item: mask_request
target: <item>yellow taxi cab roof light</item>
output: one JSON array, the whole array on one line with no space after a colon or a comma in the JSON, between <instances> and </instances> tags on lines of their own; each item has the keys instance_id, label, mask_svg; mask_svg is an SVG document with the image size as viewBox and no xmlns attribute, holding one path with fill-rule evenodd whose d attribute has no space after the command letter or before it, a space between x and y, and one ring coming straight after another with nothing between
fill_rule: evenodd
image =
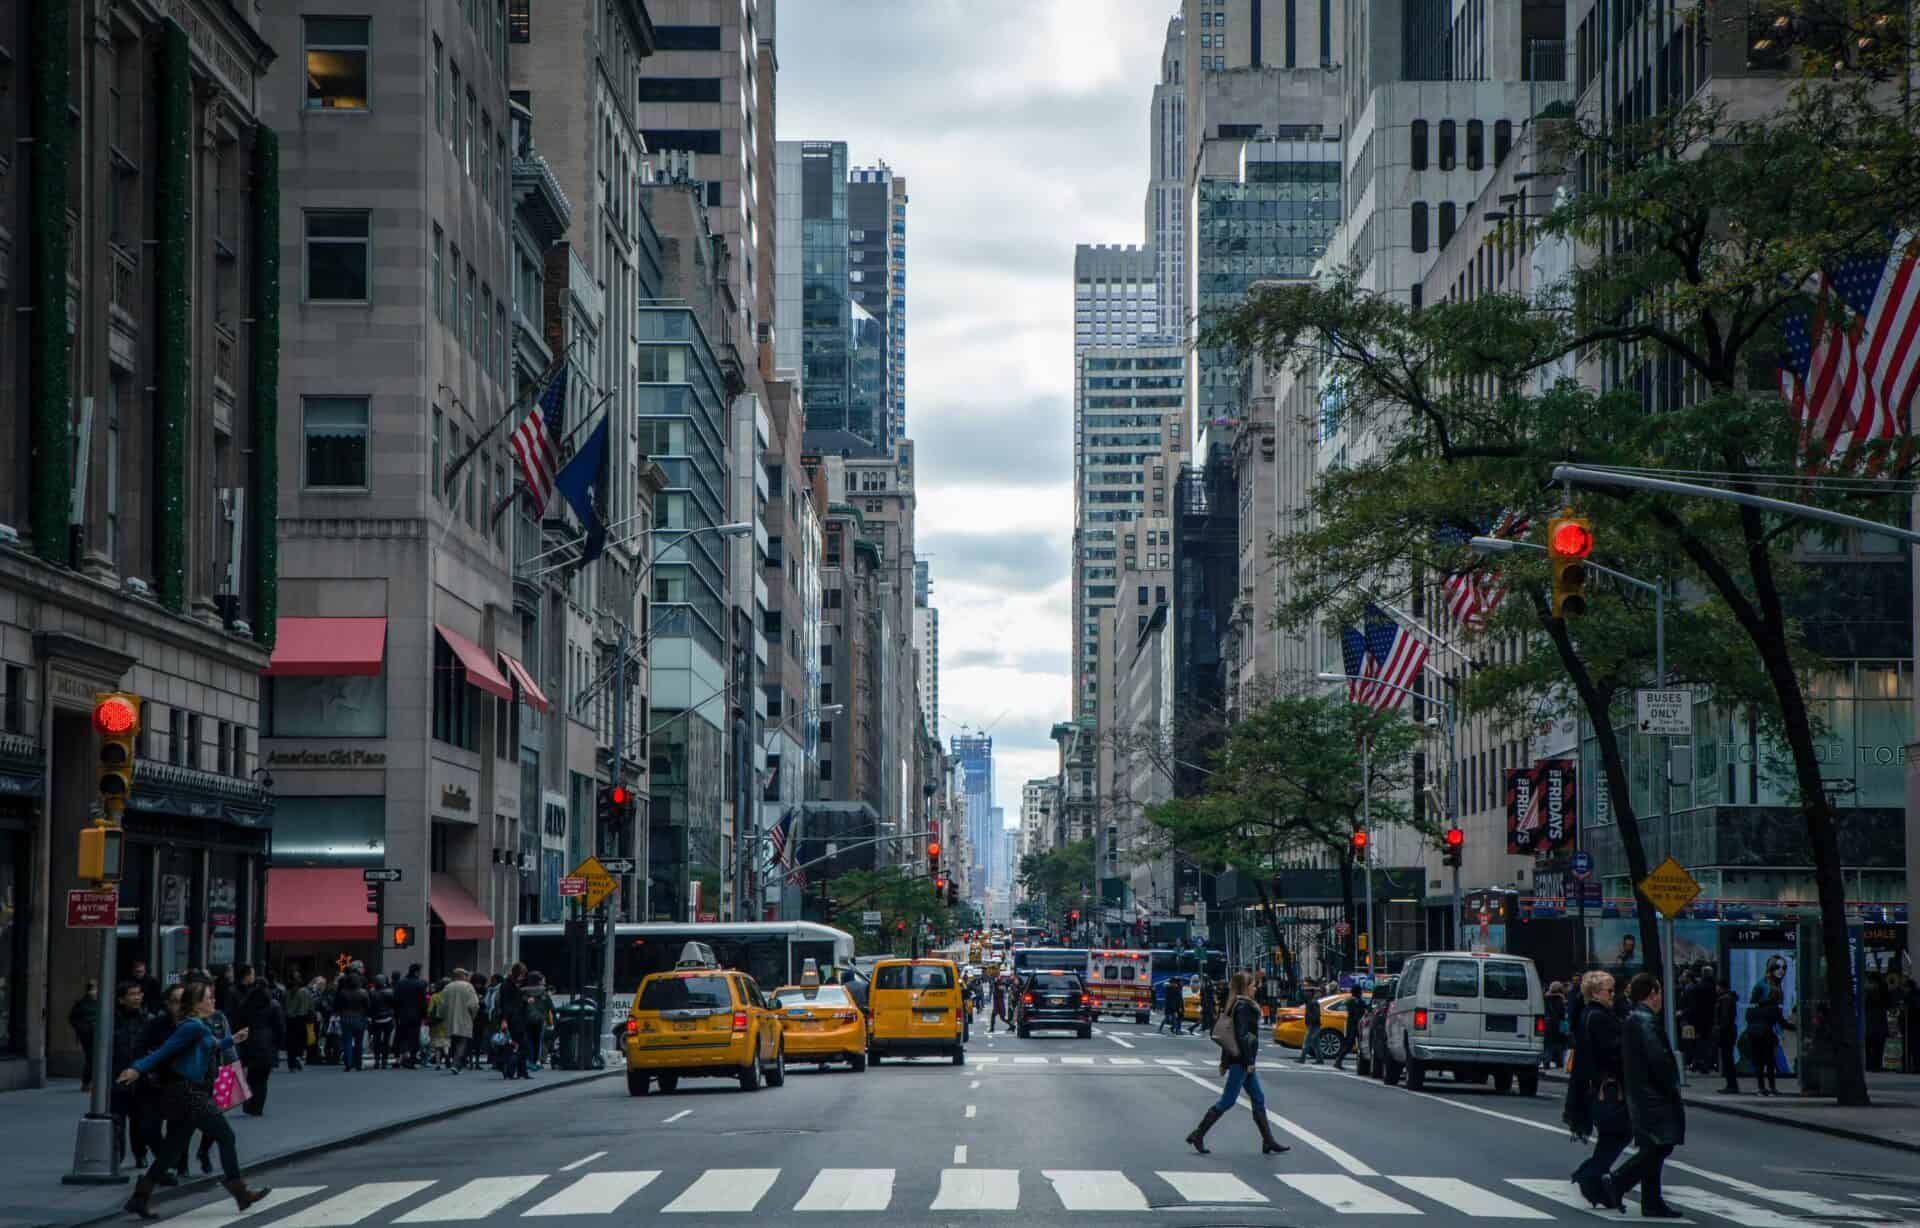
<instances>
[{"instance_id":1,"label":"yellow taxi cab roof light","mask_svg":"<svg viewBox=\"0 0 1920 1228\"><path fill-rule=\"evenodd\" d=\"M719 967L719 962L711 948L707 944L697 941L689 941L683 947L675 969L711 969Z\"/></svg>"}]
</instances>

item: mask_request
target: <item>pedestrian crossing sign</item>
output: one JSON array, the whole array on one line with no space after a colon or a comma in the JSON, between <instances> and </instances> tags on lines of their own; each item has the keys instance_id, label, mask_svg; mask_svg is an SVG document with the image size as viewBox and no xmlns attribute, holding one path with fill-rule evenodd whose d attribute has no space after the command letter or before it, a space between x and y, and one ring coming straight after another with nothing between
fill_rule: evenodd
<instances>
[{"instance_id":1,"label":"pedestrian crossing sign","mask_svg":"<svg viewBox=\"0 0 1920 1228\"><path fill-rule=\"evenodd\" d=\"M1702 887L1677 860L1670 856L1638 883L1640 892L1666 917L1671 919L1684 909L1700 894Z\"/></svg>"},{"instance_id":2,"label":"pedestrian crossing sign","mask_svg":"<svg viewBox=\"0 0 1920 1228\"><path fill-rule=\"evenodd\" d=\"M618 880L605 869L597 857L589 856L567 876L586 880L586 890L583 897L584 907L589 910L596 908L619 887Z\"/></svg>"}]
</instances>

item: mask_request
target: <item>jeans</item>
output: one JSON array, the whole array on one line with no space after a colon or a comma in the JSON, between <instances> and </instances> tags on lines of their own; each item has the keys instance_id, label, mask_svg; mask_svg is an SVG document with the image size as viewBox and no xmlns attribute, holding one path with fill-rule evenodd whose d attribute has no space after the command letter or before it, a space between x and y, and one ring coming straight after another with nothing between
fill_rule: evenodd
<instances>
[{"instance_id":1,"label":"jeans","mask_svg":"<svg viewBox=\"0 0 1920 1228\"><path fill-rule=\"evenodd\" d=\"M192 1121L168 1121L165 1126L164 1139L147 1174L149 1179L158 1180L177 1167L183 1170L194 1131L200 1131L208 1141L218 1146L224 1175L229 1181L241 1178L235 1138L231 1126L223 1115L210 1111Z\"/></svg>"},{"instance_id":2,"label":"jeans","mask_svg":"<svg viewBox=\"0 0 1920 1228\"><path fill-rule=\"evenodd\" d=\"M346 1070L361 1070L362 1060L367 1024L364 1018L344 1018L340 1020L340 1040L342 1068Z\"/></svg>"},{"instance_id":3,"label":"jeans","mask_svg":"<svg viewBox=\"0 0 1920 1228\"><path fill-rule=\"evenodd\" d=\"M539 1066L543 1051L544 1025L527 1027L525 1035L526 1064L536 1068Z\"/></svg>"},{"instance_id":4,"label":"jeans","mask_svg":"<svg viewBox=\"0 0 1920 1228\"><path fill-rule=\"evenodd\" d=\"M466 1058L471 1038L467 1036L456 1036L450 1037L445 1068L456 1073L463 1067Z\"/></svg>"},{"instance_id":5,"label":"jeans","mask_svg":"<svg viewBox=\"0 0 1920 1228\"><path fill-rule=\"evenodd\" d=\"M1641 1204L1643 1208L1662 1205L1662 1172L1664 1163L1675 1149L1673 1144L1662 1144L1650 1147L1642 1147L1614 1176L1615 1188L1622 1197L1637 1185L1641 1186Z\"/></svg>"},{"instance_id":6,"label":"jeans","mask_svg":"<svg viewBox=\"0 0 1920 1228\"><path fill-rule=\"evenodd\" d=\"M1255 1070L1246 1065L1229 1065L1222 1095L1215 1105L1217 1111L1224 1113L1233 1108L1244 1085L1255 1113L1265 1113L1264 1093Z\"/></svg>"},{"instance_id":7,"label":"jeans","mask_svg":"<svg viewBox=\"0 0 1920 1228\"><path fill-rule=\"evenodd\" d=\"M1309 1026L1306 1030L1300 1054L1296 1061L1304 1064L1310 1054L1317 1063L1321 1061L1317 1051L1317 1044L1322 1027L1316 1026Z\"/></svg>"},{"instance_id":8,"label":"jeans","mask_svg":"<svg viewBox=\"0 0 1920 1228\"><path fill-rule=\"evenodd\" d=\"M384 1067L388 1065L391 1054L394 1029L395 1025L392 1019L369 1022L368 1029L372 1051L376 1067Z\"/></svg>"}]
</instances>

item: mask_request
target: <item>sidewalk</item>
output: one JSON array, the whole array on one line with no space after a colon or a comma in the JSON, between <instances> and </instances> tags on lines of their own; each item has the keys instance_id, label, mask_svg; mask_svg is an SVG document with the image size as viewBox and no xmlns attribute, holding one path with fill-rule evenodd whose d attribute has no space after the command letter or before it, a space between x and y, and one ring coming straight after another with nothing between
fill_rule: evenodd
<instances>
[{"instance_id":1,"label":"sidewalk","mask_svg":"<svg viewBox=\"0 0 1920 1228\"><path fill-rule=\"evenodd\" d=\"M266 1114L259 1118L232 1113L242 1165L248 1172L503 1101L620 1073L617 1063L604 1070L573 1072L544 1069L528 1081L507 1081L491 1070L467 1071L455 1076L442 1071L366 1070L349 1076L336 1067L307 1067L298 1072L276 1071L270 1082ZM41 1228L82 1223L116 1212L133 1185L65 1185L60 1178L71 1169L76 1128L87 1104L76 1080L56 1080L46 1088L0 1094L0 1153L11 1178L0 1186L0 1228ZM202 1177L195 1160L193 1181L209 1185L219 1177L217 1152L214 1177Z\"/></svg>"},{"instance_id":2,"label":"sidewalk","mask_svg":"<svg viewBox=\"0 0 1920 1228\"><path fill-rule=\"evenodd\" d=\"M1825 1133L1853 1140L1920 1153L1920 1076L1870 1072L1866 1075L1872 1104L1864 1108L1838 1106L1831 1098L1799 1096L1797 1078L1784 1076L1779 1079L1780 1095L1764 1098L1755 1093L1752 1077L1742 1077L1740 1096L1719 1094L1723 1081L1718 1075L1691 1074L1682 1095L1689 1107ZM1546 1079L1563 1085L1567 1076L1559 1072L1547 1072Z\"/></svg>"}]
</instances>

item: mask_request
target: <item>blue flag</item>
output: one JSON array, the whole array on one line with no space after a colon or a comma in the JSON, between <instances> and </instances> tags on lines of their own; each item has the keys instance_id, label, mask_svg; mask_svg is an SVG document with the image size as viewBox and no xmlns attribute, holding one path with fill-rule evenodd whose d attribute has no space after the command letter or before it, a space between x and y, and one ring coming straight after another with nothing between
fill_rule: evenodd
<instances>
[{"instance_id":1,"label":"blue flag","mask_svg":"<svg viewBox=\"0 0 1920 1228\"><path fill-rule=\"evenodd\" d=\"M608 471L608 417L604 417L557 475L555 485L586 529L585 545L580 564L592 563L605 549L607 527L599 511L605 502Z\"/></svg>"}]
</instances>

